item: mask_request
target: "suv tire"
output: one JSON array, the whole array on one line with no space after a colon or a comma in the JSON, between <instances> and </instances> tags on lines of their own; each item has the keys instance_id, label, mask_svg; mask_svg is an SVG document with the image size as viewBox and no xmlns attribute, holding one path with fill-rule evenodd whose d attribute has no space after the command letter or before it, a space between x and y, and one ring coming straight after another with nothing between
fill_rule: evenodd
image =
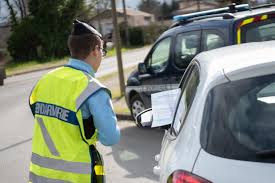
<instances>
[{"instance_id":1,"label":"suv tire","mask_svg":"<svg viewBox=\"0 0 275 183\"><path fill-rule=\"evenodd\" d=\"M131 98L130 103L130 108L132 119L135 120L136 115L146 109L144 103L141 98L138 94L136 94Z\"/></svg>"}]
</instances>

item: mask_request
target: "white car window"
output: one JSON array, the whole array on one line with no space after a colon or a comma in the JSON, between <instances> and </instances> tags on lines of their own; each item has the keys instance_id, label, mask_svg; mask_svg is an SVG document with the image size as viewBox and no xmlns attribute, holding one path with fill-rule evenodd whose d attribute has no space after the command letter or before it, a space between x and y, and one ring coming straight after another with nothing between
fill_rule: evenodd
<instances>
[{"instance_id":1,"label":"white car window","mask_svg":"<svg viewBox=\"0 0 275 183\"><path fill-rule=\"evenodd\" d=\"M202 148L207 152L216 156L232 159L257 162L274 163L274 158L273 154L275 147L275 123L274 119L275 109L275 74L267 75L243 79L224 83L214 87L208 94L204 110L204 114L201 129L201 140Z\"/></svg>"},{"instance_id":2,"label":"white car window","mask_svg":"<svg viewBox=\"0 0 275 183\"><path fill-rule=\"evenodd\" d=\"M268 104L275 104L275 94L274 96L275 90L275 82L273 83L272 83L267 86L260 91L257 95L257 100L264 102Z\"/></svg>"},{"instance_id":3,"label":"white car window","mask_svg":"<svg viewBox=\"0 0 275 183\"><path fill-rule=\"evenodd\" d=\"M197 87L199 84L199 69L197 65L192 65L191 68L190 74L187 73L186 77L187 77L185 81L183 81L181 89L182 90L181 95L179 99L180 100L176 110L174 123L173 124L172 126L175 133L177 134L180 130L181 126L182 126L190 108L194 98L196 91Z\"/></svg>"}]
</instances>

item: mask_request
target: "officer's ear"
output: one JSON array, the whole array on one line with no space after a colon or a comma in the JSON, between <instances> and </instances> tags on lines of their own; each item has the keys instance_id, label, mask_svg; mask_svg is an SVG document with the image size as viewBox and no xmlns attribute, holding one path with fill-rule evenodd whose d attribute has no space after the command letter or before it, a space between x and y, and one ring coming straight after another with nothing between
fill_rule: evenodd
<instances>
[{"instance_id":1,"label":"officer's ear","mask_svg":"<svg viewBox=\"0 0 275 183\"><path fill-rule=\"evenodd\" d=\"M85 60L93 58L97 57L96 56L96 52L94 48L93 51L92 49L86 57Z\"/></svg>"},{"instance_id":2,"label":"officer's ear","mask_svg":"<svg viewBox=\"0 0 275 183\"><path fill-rule=\"evenodd\" d=\"M93 56L95 57L99 57L101 53L100 48L99 44L98 46L97 44L92 52Z\"/></svg>"},{"instance_id":3,"label":"officer's ear","mask_svg":"<svg viewBox=\"0 0 275 183\"><path fill-rule=\"evenodd\" d=\"M96 45L95 48L91 50L90 54L94 57L96 57L97 53L96 55Z\"/></svg>"}]
</instances>

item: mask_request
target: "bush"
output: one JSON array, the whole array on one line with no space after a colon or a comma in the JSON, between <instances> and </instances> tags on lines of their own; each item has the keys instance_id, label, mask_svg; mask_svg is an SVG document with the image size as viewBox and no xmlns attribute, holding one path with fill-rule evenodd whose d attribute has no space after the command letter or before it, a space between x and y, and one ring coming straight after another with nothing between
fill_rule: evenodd
<instances>
[{"instance_id":1,"label":"bush","mask_svg":"<svg viewBox=\"0 0 275 183\"><path fill-rule=\"evenodd\" d=\"M151 44L155 42L162 33L168 29L168 27L166 26L153 24L151 25L142 27L144 33L143 34L143 39L145 44Z\"/></svg>"},{"instance_id":2,"label":"bush","mask_svg":"<svg viewBox=\"0 0 275 183\"><path fill-rule=\"evenodd\" d=\"M154 43L157 39L164 31L168 29L168 27L160 25L153 24L148 26L134 27L129 27L129 41L131 46L138 46L150 44ZM126 45L126 36L125 25L124 27L122 23L120 26L120 34L123 46L124 45Z\"/></svg>"},{"instance_id":3,"label":"bush","mask_svg":"<svg viewBox=\"0 0 275 183\"><path fill-rule=\"evenodd\" d=\"M26 18L22 20L20 24L14 27L13 27L12 31L13 31L8 41L8 50L10 54L13 58L15 60L21 61L34 59L38 57L37 51L37 47L39 44L38 38L34 30L31 19L27 18Z\"/></svg>"},{"instance_id":4,"label":"bush","mask_svg":"<svg viewBox=\"0 0 275 183\"><path fill-rule=\"evenodd\" d=\"M83 12L85 6L84 0L55 0L51 1L39 0L30 0L28 6L29 4L29 15L17 23L12 25L12 33L8 41L8 49L14 61L41 60L41 61L48 60L52 58L60 58L70 54L67 46L67 39L72 27L72 22L75 17L78 16L78 13Z\"/></svg>"},{"instance_id":5,"label":"bush","mask_svg":"<svg viewBox=\"0 0 275 183\"><path fill-rule=\"evenodd\" d=\"M139 46L144 45L144 41L143 36L144 38L143 34L143 30L142 29L138 27L133 27L135 28L130 28L129 31L129 41L130 45Z\"/></svg>"}]
</instances>

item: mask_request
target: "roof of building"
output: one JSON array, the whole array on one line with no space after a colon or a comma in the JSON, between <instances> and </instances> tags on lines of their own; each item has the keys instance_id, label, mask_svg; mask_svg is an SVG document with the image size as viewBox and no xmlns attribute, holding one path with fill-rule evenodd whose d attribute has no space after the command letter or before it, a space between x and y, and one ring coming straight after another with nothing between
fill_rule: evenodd
<instances>
[{"instance_id":1,"label":"roof of building","mask_svg":"<svg viewBox=\"0 0 275 183\"><path fill-rule=\"evenodd\" d=\"M126 7L126 11L127 15L132 16L152 16L152 14L138 10L127 8ZM118 14L119 13L123 13L123 9L117 9Z\"/></svg>"},{"instance_id":2,"label":"roof of building","mask_svg":"<svg viewBox=\"0 0 275 183\"><path fill-rule=\"evenodd\" d=\"M138 10L127 8L126 7L126 12L128 16L153 16L153 14L152 14ZM112 15L111 16L112 11L111 9L107 9L105 10L91 18L91 20L92 20L98 17L99 16L111 17ZM117 14L121 15L122 17L123 15L123 9L117 9Z\"/></svg>"},{"instance_id":3,"label":"roof of building","mask_svg":"<svg viewBox=\"0 0 275 183\"><path fill-rule=\"evenodd\" d=\"M173 15L184 14L198 11L198 5L196 1L190 1L192 2L187 2L183 3L185 2L182 3L187 5L181 9L177 10L172 13ZM215 3L211 3L202 1L200 3L200 11L201 11L217 8L219 7L219 4Z\"/></svg>"}]
</instances>

